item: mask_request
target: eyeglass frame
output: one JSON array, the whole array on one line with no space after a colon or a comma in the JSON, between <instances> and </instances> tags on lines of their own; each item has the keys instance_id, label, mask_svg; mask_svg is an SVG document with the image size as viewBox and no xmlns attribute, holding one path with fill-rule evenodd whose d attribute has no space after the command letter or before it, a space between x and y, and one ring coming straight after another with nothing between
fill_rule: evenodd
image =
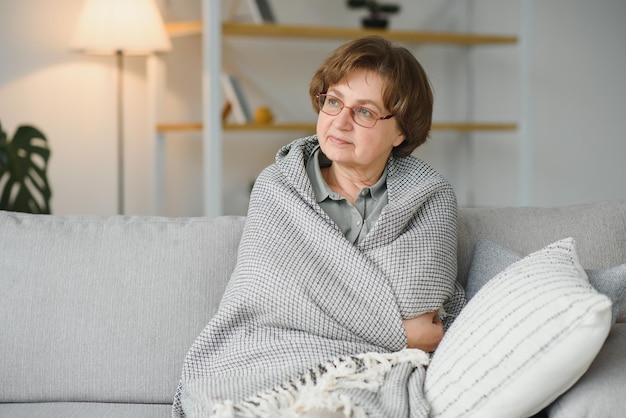
<instances>
[{"instance_id":1,"label":"eyeglass frame","mask_svg":"<svg viewBox=\"0 0 626 418\"><path fill-rule=\"evenodd\" d=\"M315 95L316 99L317 99L320 111L330 116L337 116L345 108L349 109L351 118L353 122L362 127L367 128L374 128L377 122L381 120L387 120L395 116L391 114L381 117L374 111L367 107L363 106L355 106L351 107L346 105L343 101L335 96L324 93L319 93ZM355 118L356 112L353 110L355 107L365 109L375 116L374 122L372 126L365 126L358 122ZM324 102L329 97L341 103L341 107L336 114L332 114L327 112L323 110L324 103L321 103L322 98L324 98Z\"/></svg>"}]
</instances>

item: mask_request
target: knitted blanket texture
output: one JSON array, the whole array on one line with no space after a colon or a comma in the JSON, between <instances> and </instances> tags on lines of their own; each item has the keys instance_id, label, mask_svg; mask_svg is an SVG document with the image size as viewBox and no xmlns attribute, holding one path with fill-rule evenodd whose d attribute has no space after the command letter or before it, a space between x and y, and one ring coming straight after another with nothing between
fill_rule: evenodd
<instances>
[{"instance_id":1,"label":"knitted blanket texture","mask_svg":"<svg viewBox=\"0 0 626 418\"><path fill-rule=\"evenodd\" d=\"M275 163L262 172L254 186L235 268L217 313L193 344L185 360L181 380L174 402L173 416L287 417L320 407L343 412L347 417L426 417L429 409L421 391L428 355L422 351L406 349L407 341L401 319L440 309L445 313L444 324L458 314L465 302L463 292L456 280L456 200L449 183L420 160L413 157L388 159L388 201L374 227L359 245L353 245L318 205L305 168L306 161L317 144L317 138L313 136L295 141L279 150Z\"/></svg>"}]
</instances>

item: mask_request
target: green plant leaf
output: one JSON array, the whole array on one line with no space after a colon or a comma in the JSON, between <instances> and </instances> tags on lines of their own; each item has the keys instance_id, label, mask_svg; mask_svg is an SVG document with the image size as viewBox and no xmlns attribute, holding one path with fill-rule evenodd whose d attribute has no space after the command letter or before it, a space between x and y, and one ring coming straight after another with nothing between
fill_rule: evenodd
<instances>
[{"instance_id":1,"label":"green plant leaf","mask_svg":"<svg viewBox=\"0 0 626 418\"><path fill-rule=\"evenodd\" d=\"M47 165L50 155L47 139L36 127L25 125L19 126L12 140L8 141L6 133L2 130L0 124L0 209L13 211L44 214L51 214L50 207L51 191L47 176Z\"/></svg>"}]
</instances>

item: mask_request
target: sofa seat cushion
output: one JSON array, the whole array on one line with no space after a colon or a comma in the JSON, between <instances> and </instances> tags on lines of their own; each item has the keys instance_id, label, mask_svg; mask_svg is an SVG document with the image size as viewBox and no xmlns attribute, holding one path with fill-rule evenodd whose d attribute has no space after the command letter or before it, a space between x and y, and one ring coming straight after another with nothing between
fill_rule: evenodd
<instances>
[{"instance_id":1,"label":"sofa seat cushion","mask_svg":"<svg viewBox=\"0 0 626 418\"><path fill-rule=\"evenodd\" d=\"M172 406L168 404L131 404L109 403L65 402L51 402L49 403L0 403L0 417L21 418L110 418L167 418L171 417Z\"/></svg>"}]
</instances>

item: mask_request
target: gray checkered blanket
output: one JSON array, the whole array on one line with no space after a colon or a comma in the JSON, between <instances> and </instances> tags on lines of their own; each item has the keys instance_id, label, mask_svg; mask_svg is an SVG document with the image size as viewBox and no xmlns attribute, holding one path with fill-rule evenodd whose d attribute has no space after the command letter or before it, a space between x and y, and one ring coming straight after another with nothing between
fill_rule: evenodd
<instances>
[{"instance_id":1,"label":"gray checkered blanket","mask_svg":"<svg viewBox=\"0 0 626 418\"><path fill-rule=\"evenodd\" d=\"M317 144L316 136L296 140L278 152L276 163L264 170L255 183L235 268L217 313L194 343L185 360L181 381L174 402L173 416L286 417L320 407L343 411L347 416L396 417L427 417L429 408L422 395L422 386L428 355L422 351L406 349L406 336L401 319L442 308L451 319L464 305L464 293L456 281L456 200L450 185L418 158L390 158L388 164L388 203L368 236L357 247L347 241L340 230L317 204L305 167L308 157Z\"/></svg>"}]
</instances>

